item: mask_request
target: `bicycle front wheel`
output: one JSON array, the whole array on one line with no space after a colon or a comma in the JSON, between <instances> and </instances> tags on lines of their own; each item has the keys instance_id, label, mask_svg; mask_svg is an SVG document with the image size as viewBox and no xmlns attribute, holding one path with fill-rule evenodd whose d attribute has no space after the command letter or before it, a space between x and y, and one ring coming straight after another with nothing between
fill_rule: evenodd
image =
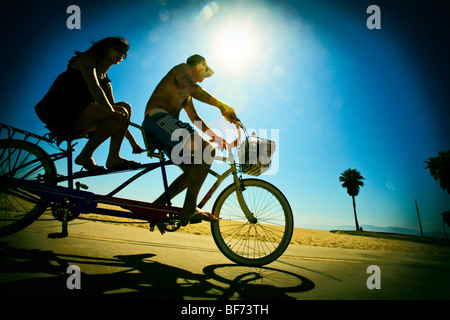
<instances>
[{"instance_id":1,"label":"bicycle front wheel","mask_svg":"<svg viewBox=\"0 0 450 320\"><path fill-rule=\"evenodd\" d=\"M50 181L56 177L56 168L53 161L49 158L47 153L41 148L27 141L15 140L0 140L0 177L13 178L35 182ZM3 183L0 187L0 237L12 234L26 227L38 218L45 210L48 204L47 200L24 189L13 183Z\"/></svg>"},{"instance_id":2,"label":"bicycle front wheel","mask_svg":"<svg viewBox=\"0 0 450 320\"><path fill-rule=\"evenodd\" d=\"M236 183L229 186L220 194L213 207L213 211L215 215L219 214L219 222L211 223L211 229L214 240L220 251L230 260L239 264L253 266L261 266L272 262L282 255L290 243L293 231L293 217L290 205L281 191L271 184L265 181L257 179L244 179L241 188ZM239 204L237 196L238 188L243 189L242 193L245 202L255 219L250 222L245 215Z\"/></svg>"}]
</instances>

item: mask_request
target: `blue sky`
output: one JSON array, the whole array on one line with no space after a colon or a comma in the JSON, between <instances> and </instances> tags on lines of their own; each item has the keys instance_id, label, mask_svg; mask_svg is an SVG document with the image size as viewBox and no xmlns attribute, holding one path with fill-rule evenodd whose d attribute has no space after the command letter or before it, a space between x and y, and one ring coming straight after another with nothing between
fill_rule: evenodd
<instances>
[{"instance_id":1,"label":"blue sky","mask_svg":"<svg viewBox=\"0 0 450 320\"><path fill-rule=\"evenodd\" d=\"M201 85L219 99L232 106L248 129L276 131L279 138L273 173L262 177L281 189L291 203L295 216L296 226L328 230L344 225L354 225L351 199L338 181L340 173L349 168L357 168L365 178L365 185L356 199L359 223L363 225L392 226L419 229L414 199L418 201L424 231L442 231L441 213L450 209L450 198L424 169L424 160L450 148L448 93L449 64L443 50L448 44L449 27L442 6L443 2L393 1L191 1L77 1L81 11L81 30L69 30L66 26L68 1L11 2L3 6L1 24L3 44L0 54L2 65L0 121L42 135L46 131L32 109L45 93L57 75L63 71L74 50L83 51L89 47L89 41L116 35L125 36L131 45L127 60L109 70L116 101L126 101L133 106L132 122L141 124L147 101L156 85L169 69L196 52L204 55L216 74ZM162 191L159 174L155 171L119 195L151 201ZM222 131L230 129L215 108L196 102L198 113L214 127ZM381 30L370 30L366 27L367 7L375 3L381 8ZM111 185L125 179L125 175L88 180L91 190L106 193ZM223 43L230 31L245 36L240 48L230 52ZM122 156L141 162L148 161L146 157L131 155L129 146L124 142ZM97 163L103 164L108 148L107 143L94 154ZM178 168L170 168L169 175L172 179L179 174ZM247 55L239 57L235 55L247 45ZM181 205L182 196L174 203ZM139 132L133 132L140 142ZM78 150L85 144L80 140Z\"/></svg>"}]
</instances>

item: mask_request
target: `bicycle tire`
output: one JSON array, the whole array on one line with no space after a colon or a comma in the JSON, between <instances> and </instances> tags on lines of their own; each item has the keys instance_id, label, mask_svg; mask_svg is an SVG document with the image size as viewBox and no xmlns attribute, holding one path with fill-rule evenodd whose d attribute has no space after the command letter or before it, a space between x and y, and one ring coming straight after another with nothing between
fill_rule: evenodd
<instances>
[{"instance_id":1,"label":"bicycle tire","mask_svg":"<svg viewBox=\"0 0 450 320\"><path fill-rule=\"evenodd\" d=\"M57 173L55 165L46 152L38 146L27 141L19 140L0 140L0 176L10 177L35 181L44 179L48 182L55 178ZM9 184L0 186L0 238L19 231L26 227L39 218L41 214L45 211L48 205L48 200L42 197L33 194L14 185Z\"/></svg>"},{"instance_id":2,"label":"bicycle tire","mask_svg":"<svg viewBox=\"0 0 450 320\"><path fill-rule=\"evenodd\" d=\"M213 213L219 216L219 222L211 223L211 231L215 242L219 249L227 258L236 263L249 266L260 266L268 264L274 261L282 255L289 245L293 231L293 217L291 208L288 201L281 191L271 184L263 180L257 179L243 179L242 183L244 187L242 192L247 206L258 220L252 223L248 221L239 205L236 194L237 186L235 182L221 192L213 206Z\"/></svg>"}]
</instances>

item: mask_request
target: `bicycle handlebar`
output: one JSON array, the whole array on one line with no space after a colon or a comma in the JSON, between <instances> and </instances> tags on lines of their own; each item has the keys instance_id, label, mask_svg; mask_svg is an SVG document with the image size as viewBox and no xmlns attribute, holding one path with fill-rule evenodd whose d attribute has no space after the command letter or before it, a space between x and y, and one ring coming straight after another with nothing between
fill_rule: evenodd
<instances>
[{"instance_id":1,"label":"bicycle handlebar","mask_svg":"<svg viewBox=\"0 0 450 320\"><path fill-rule=\"evenodd\" d=\"M231 149L236 147L240 145L241 137L241 130L243 131L246 136L247 136L247 134L244 126L240 120L238 118L237 121L231 123L235 124L238 133L238 137L231 143L229 143L224 140L226 145L224 149L228 149L228 147ZM215 140L213 139L209 141L211 142L215 142Z\"/></svg>"}]
</instances>

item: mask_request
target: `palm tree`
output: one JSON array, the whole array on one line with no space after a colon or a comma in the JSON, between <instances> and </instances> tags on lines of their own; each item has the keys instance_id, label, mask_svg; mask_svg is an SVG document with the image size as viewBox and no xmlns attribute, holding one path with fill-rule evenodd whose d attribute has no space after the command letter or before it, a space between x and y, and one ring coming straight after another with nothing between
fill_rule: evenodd
<instances>
[{"instance_id":1,"label":"palm tree","mask_svg":"<svg viewBox=\"0 0 450 320\"><path fill-rule=\"evenodd\" d=\"M364 180L360 172L356 169L348 169L343 172L339 178L339 181L342 182L342 187L347 188L347 193L352 197L354 213L355 222L357 231L359 230L359 226L357 218L356 209L355 198L359 193L359 189L365 184L360 180Z\"/></svg>"},{"instance_id":2,"label":"palm tree","mask_svg":"<svg viewBox=\"0 0 450 320\"><path fill-rule=\"evenodd\" d=\"M441 188L445 191L446 190L450 195L450 150L444 151L440 151L438 157L430 158L424 162L428 165L424 169L429 169L430 173L434 179L440 183Z\"/></svg>"}]
</instances>

